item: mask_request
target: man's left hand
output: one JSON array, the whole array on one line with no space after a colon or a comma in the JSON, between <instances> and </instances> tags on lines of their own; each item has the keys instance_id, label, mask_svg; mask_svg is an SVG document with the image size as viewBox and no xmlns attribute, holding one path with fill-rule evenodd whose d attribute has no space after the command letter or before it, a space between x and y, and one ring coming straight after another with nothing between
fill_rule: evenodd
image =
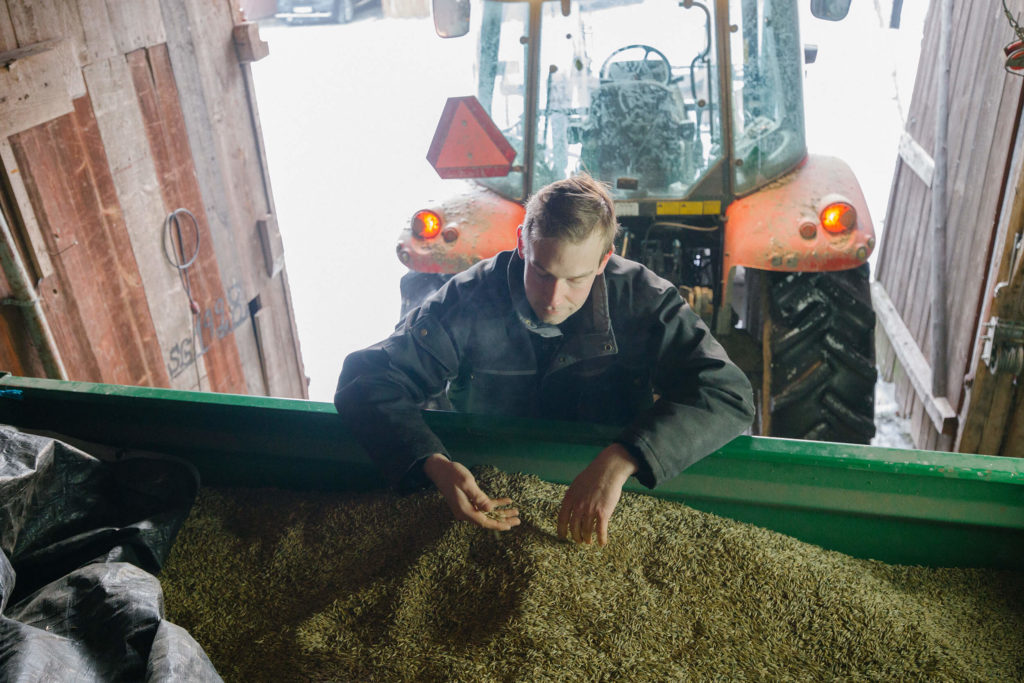
<instances>
[{"instance_id":1,"label":"man's left hand","mask_svg":"<svg viewBox=\"0 0 1024 683\"><path fill-rule=\"evenodd\" d=\"M629 477L638 471L638 465L630 453L623 445L616 443L605 448L574 480L566 492L558 517L558 535L563 538L571 537L577 543L591 543L593 532L596 527L598 544L604 546L608 541L608 523L621 496L622 487Z\"/></svg>"}]
</instances>

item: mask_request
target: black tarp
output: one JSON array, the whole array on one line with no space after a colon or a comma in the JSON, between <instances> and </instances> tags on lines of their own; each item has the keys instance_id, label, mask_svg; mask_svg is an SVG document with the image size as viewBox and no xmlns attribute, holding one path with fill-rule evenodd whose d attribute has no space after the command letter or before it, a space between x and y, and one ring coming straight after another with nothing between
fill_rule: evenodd
<instances>
[{"instance_id":1,"label":"black tarp","mask_svg":"<svg viewBox=\"0 0 1024 683\"><path fill-rule=\"evenodd\" d=\"M56 439L22 433L10 427L0 427L0 681L221 681L206 653L185 630L165 620L162 590L155 574L160 570L197 494L198 476L188 463L168 458L140 457L103 461Z\"/></svg>"}]
</instances>

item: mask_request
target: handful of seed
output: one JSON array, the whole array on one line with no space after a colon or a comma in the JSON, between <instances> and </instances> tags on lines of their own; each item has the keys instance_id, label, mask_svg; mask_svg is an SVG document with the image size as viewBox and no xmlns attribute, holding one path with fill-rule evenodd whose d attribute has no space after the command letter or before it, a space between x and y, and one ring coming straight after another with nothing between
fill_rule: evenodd
<instances>
[{"instance_id":1,"label":"handful of seed","mask_svg":"<svg viewBox=\"0 0 1024 683\"><path fill-rule=\"evenodd\" d=\"M787 536L644 495L624 493L611 523L609 545L600 549L564 543L556 536L556 517L566 487L482 467L473 471L481 488L516 499L522 525L497 535L455 520L435 490L403 497L382 491L358 495L203 489L161 576L168 619L188 629L227 680L491 681L582 680L1022 680L1024 675L1024 577L1018 572L899 567L858 559L803 543Z\"/></svg>"},{"instance_id":2,"label":"handful of seed","mask_svg":"<svg viewBox=\"0 0 1024 683\"><path fill-rule=\"evenodd\" d=\"M502 513L505 508L495 508L485 512L485 516L492 520L499 521L504 521L506 516Z\"/></svg>"}]
</instances>

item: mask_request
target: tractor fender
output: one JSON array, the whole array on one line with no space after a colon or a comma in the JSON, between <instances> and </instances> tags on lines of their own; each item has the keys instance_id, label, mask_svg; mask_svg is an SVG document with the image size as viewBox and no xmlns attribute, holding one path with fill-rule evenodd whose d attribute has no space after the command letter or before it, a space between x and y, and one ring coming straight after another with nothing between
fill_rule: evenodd
<instances>
[{"instance_id":1,"label":"tractor fender","mask_svg":"<svg viewBox=\"0 0 1024 683\"><path fill-rule=\"evenodd\" d=\"M396 250L399 259L413 272L455 274L479 261L516 246L516 230L523 220L526 211L521 203L506 198L476 183L463 180L461 191L438 202L428 202L420 208L435 212L441 220L441 229L438 235L430 239L423 239L412 233L412 217L400 234Z\"/></svg>"},{"instance_id":2,"label":"tractor fender","mask_svg":"<svg viewBox=\"0 0 1024 683\"><path fill-rule=\"evenodd\" d=\"M795 170L753 193L731 203L727 209L724 235L723 272L727 276L736 265L770 271L803 272L848 270L864 264L875 247L874 229L862 190L853 172L845 162L837 158L809 155ZM849 229L836 235L825 230L821 221L821 211L834 201L843 201L856 210L856 223Z\"/></svg>"}]
</instances>

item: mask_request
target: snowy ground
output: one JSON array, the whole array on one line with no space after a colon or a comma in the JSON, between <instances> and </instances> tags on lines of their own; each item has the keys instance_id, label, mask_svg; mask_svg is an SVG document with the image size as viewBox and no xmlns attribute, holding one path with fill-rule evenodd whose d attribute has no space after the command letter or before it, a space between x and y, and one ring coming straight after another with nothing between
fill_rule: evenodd
<instances>
[{"instance_id":1,"label":"snowy ground","mask_svg":"<svg viewBox=\"0 0 1024 683\"><path fill-rule=\"evenodd\" d=\"M438 40L429 19L383 19L378 5L360 9L353 24L285 26L266 21L260 33L270 45L270 56L252 65L276 208L285 248L295 313L312 400L330 400L345 354L386 337L397 320L399 308L398 281L404 270L394 253L398 232L421 202L446 191L424 157L446 97L472 93L472 40ZM805 89L808 148L847 160L860 178L877 232L881 231L901 131L912 91L926 2L904 3L900 29L888 29L888 2L856 1L845 21L833 24L802 16L803 41L818 44L818 60L806 67ZM876 395L879 445L910 447L905 421L898 417L891 384L880 383Z\"/></svg>"}]
</instances>

